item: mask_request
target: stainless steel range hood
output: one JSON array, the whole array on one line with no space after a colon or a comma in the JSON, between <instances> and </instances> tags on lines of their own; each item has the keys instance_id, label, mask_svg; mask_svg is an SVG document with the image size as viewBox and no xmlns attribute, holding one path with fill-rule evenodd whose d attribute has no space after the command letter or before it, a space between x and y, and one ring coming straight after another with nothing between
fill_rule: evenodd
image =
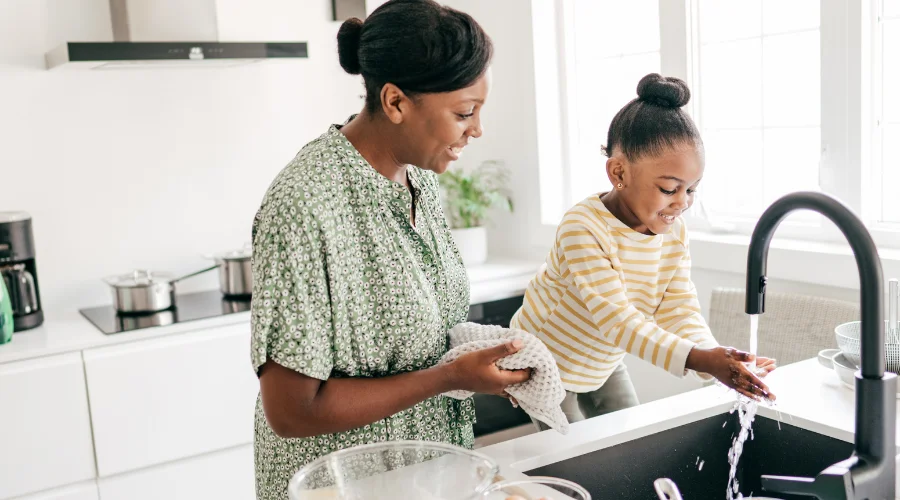
<instances>
[{"instance_id":1,"label":"stainless steel range hood","mask_svg":"<svg viewBox=\"0 0 900 500\"><path fill-rule=\"evenodd\" d=\"M60 68L93 69L121 69L155 67L216 66L232 66L271 59L308 58L307 42L291 41L221 41L222 22L225 18L219 4L222 0L109 0L113 42L67 42L45 55L48 69ZM231 22L242 22L234 6L244 9L253 9L254 2L231 3L227 14L232 16Z\"/></svg>"}]
</instances>

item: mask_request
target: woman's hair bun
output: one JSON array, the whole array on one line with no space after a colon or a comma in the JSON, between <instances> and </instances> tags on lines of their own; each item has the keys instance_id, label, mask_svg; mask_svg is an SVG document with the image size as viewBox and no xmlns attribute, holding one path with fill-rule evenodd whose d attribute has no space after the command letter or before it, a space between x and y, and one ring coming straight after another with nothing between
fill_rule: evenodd
<instances>
[{"instance_id":1,"label":"woman's hair bun","mask_svg":"<svg viewBox=\"0 0 900 500\"><path fill-rule=\"evenodd\" d=\"M666 108L681 108L689 102L690 98L690 92L686 83L680 79L673 77L664 77L654 72L643 77L639 82L637 88L638 98L642 101Z\"/></svg>"},{"instance_id":2,"label":"woman's hair bun","mask_svg":"<svg viewBox=\"0 0 900 500\"><path fill-rule=\"evenodd\" d=\"M348 73L354 75L360 74L361 70L359 58L360 38L363 25L363 21L354 17L344 21L340 27L337 36L339 61L342 68Z\"/></svg>"}]
</instances>

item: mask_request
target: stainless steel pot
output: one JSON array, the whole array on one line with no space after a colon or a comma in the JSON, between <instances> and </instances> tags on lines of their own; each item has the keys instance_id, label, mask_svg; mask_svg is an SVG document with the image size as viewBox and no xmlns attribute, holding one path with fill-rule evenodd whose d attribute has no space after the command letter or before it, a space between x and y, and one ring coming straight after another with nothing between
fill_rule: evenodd
<instances>
[{"instance_id":1,"label":"stainless steel pot","mask_svg":"<svg viewBox=\"0 0 900 500\"><path fill-rule=\"evenodd\" d=\"M246 244L243 249L212 255L206 257L215 261L217 265L221 292L227 297L251 297L253 282L251 264L252 250L250 244Z\"/></svg>"},{"instance_id":2,"label":"stainless steel pot","mask_svg":"<svg viewBox=\"0 0 900 500\"><path fill-rule=\"evenodd\" d=\"M136 270L128 274L109 277L104 280L112 289L114 308L120 313L132 314L162 311L175 306L175 283L182 280L214 269L219 266L212 266L177 278L166 272L155 273L148 270Z\"/></svg>"}]
</instances>

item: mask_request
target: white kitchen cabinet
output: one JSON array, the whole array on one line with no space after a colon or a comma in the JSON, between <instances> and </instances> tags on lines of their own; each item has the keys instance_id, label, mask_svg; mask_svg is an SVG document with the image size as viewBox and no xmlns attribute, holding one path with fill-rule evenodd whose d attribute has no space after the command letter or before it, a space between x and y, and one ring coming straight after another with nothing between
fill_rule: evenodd
<instances>
[{"instance_id":1,"label":"white kitchen cabinet","mask_svg":"<svg viewBox=\"0 0 900 500\"><path fill-rule=\"evenodd\" d=\"M99 479L100 496L104 500L189 500L204 499L227 500L252 500L256 499L254 478L253 445L243 446L123 474Z\"/></svg>"},{"instance_id":2,"label":"white kitchen cabinet","mask_svg":"<svg viewBox=\"0 0 900 500\"><path fill-rule=\"evenodd\" d=\"M85 367L91 407L98 475L104 477L245 444L252 443L254 405L259 386L250 361L250 328L248 322L84 351Z\"/></svg>"},{"instance_id":3,"label":"white kitchen cabinet","mask_svg":"<svg viewBox=\"0 0 900 500\"><path fill-rule=\"evenodd\" d=\"M80 352L22 361L0 364L0 500L94 479L95 469L91 437L91 427L83 364Z\"/></svg>"},{"instance_id":4,"label":"white kitchen cabinet","mask_svg":"<svg viewBox=\"0 0 900 500\"><path fill-rule=\"evenodd\" d=\"M15 500L99 500L99 494L97 485L95 481L90 481L84 483L51 490L31 495L16 498Z\"/></svg>"}]
</instances>

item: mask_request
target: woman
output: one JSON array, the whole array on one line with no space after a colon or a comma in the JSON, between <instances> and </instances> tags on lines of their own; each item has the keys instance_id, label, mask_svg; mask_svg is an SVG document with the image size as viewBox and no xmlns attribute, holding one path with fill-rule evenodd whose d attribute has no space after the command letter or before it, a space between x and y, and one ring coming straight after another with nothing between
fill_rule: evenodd
<instances>
[{"instance_id":1,"label":"woman","mask_svg":"<svg viewBox=\"0 0 900 500\"><path fill-rule=\"evenodd\" d=\"M253 224L252 360L261 384L256 409L255 459L258 499L285 499L287 483L298 467L335 450L378 441L419 439L472 447L474 412L472 400L458 401L438 396L454 388L504 396L506 386L526 381L528 371L500 371L493 362L519 349L511 344L466 355L450 365L434 366L448 348L447 331L467 318L469 291L466 273L441 209L436 174L443 173L471 139L481 137L480 111L489 94L492 42L472 17L429 0L391 0L375 10L364 23L354 18L343 23L338 34L339 61L346 71L363 76L366 92L364 109L342 126L332 125L325 134L305 146L269 187Z\"/></svg>"}]
</instances>

